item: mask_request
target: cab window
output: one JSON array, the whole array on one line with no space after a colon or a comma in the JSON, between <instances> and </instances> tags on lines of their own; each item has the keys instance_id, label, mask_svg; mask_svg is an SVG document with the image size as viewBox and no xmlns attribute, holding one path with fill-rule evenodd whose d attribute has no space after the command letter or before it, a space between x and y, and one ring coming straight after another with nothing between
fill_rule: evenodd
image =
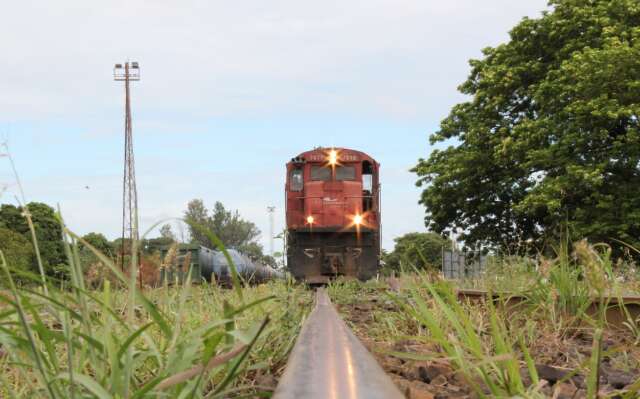
<instances>
[{"instance_id":1,"label":"cab window","mask_svg":"<svg viewBox=\"0 0 640 399\"><path fill-rule=\"evenodd\" d=\"M302 191L303 187L303 170L299 168L298 168L291 170L290 183L290 190L293 191Z\"/></svg>"},{"instance_id":2,"label":"cab window","mask_svg":"<svg viewBox=\"0 0 640 399\"><path fill-rule=\"evenodd\" d=\"M320 166L311 166L311 180L314 181L327 181L331 180L331 169L326 167Z\"/></svg>"},{"instance_id":3,"label":"cab window","mask_svg":"<svg viewBox=\"0 0 640 399\"><path fill-rule=\"evenodd\" d=\"M369 211L373 209L373 175L374 171L373 164L368 161L363 161L362 166L362 182L363 186L362 199L362 208L365 212Z\"/></svg>"},{"instance_id":4,"label":"cab window","mask_svg":"<svg viewBox=\"0 0 640 399\"><path fill-rule=\"evenodd\" d=\"M373 175L369 174L364 174L362 175L363 185L363 191L370 193L372 192L373 184Z\"/></svg>"},{"instance_id":5,"label":"cab window","mask_svg":"<svg viewBox=\"0 0 640 399\"><path fill-rule=\"evenodd\" d=\"M338 166L336 169L336 180L340 181L351 180L355 180L356 176L356 170L355 166Z\"/></svg>"}]
</instances>

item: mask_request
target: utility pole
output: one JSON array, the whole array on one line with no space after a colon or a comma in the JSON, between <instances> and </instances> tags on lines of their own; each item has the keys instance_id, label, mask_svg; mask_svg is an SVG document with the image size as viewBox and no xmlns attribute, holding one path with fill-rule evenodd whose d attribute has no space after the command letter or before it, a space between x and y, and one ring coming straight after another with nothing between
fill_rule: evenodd
<instances>
[{"instance_id":1,"label":"utility pole","mask_svg":"<svg viewBox=\"0 0 640 399\"><path fill-rule=\"evenodd\" d=\"M122 235L121 256L122 268L124 271L124 259L127 252L132 257L139 259L133 252L133 243L139 241L138 224L138 203L135 172L135 163L133 145L131 108L130 95L130 81L140 81L140 70L137 62L127 62L123 64L115 64L113 73L115 81L123 81L125 88L125 133L124 156L123 191L122 202Z\"/></svg>"},{"instance_id":2,"label":"utility pole","mask_svg":"<svg viewBox=\"0 0 640 399\"><path fill-rule=\"evenodd\" d=\"M270 247L270 255L273 256L274 252L274 218L275 206L268 206L267 209L268 214L269 212L270 232L270 236L269 234L270 239L269 243Z\"/></svg>"}]
</instances>

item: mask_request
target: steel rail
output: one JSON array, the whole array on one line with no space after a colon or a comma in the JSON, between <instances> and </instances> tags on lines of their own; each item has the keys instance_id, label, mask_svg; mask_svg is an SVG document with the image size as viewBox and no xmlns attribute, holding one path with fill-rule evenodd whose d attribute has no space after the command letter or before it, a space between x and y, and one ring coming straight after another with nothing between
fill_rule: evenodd
<instances>
[{"instance_id":1,"label":"steel rail","mask_svg":"<svg viewBox=\"0 0 640 399\"><path fill-rule=\"evenodd\" d=\"M625 295L619 296L592 297L590 302L584 311L587 315L597 317L601 305L606 305L605 312L605 320L611 327L620 328L629 328L625 325L629 323L640 325L640 296L636 295ZM474 301L485 300L491 296L493 300L503 299L506 306L514 311L518 311L521 304L526 302L529 299L521 293L499 292L490 292L485 290L471 289L459 289L457 292L458 299Z\"/></svg>"},{"instance_id":2,"label":"steel rail","mask_svg":"<svg viewBox=\"0 0 640 399\"><path fill-rule=\"evenodd\" d=\"M286 367L284 374L280 380L273 397L277 399L296 399L300 398L311 399L400 399L404 397L400 391L372 356L341 319L323 288L316 290L316 306L306 321L298 337Z\"/></svg>"}]
</instances>

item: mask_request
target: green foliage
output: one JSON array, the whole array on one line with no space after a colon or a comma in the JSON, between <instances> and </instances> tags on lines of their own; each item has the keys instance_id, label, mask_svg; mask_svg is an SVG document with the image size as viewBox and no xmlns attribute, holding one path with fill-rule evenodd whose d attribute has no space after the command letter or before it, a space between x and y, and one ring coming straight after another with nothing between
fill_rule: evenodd
<instances>
[{"instance_id":1,"label":"green foliage","mask_svg":"<svg viewBox=\"0 0 640 399\"><path fill-rule=\"evenodd\" d=\"M273 268L277 268L279 266L275 257L270 255L264 255L261 260L262 263L269 266Z\"/></svg>"},{"instance_id":2,"label":"green foliage","mask_svg":"<svg viewBox=\"0 0 640 399\"><path fill-rule=\"evenodd\" d=\"M34 253L33 246L23 235L3 227L0 227L0 250L5 256L8 264L13 271L28 272L35 272L34 263L35 254ZM4 278L0 276L0 281L4 281Z\"/></svg>"},{"instance_id":3,"label":"green foliage","mask_svg":"<svg viewBox=\"0 0 640 399\"><path fill-rule=\"evenodd\" d=\"M104 235L100 233L91 232L83 236L82 239L89 244L99 251L106 255L110 257L113 255L113 249L112 245L108 239ZM80 244L81 249L87 248L84 245Z\"/></svg>"},{"instance_id":4,"label":"green foliage","mask_svg":"<svg viewBox=\"0 0 640 399\"><path fill-rule=\"evenodd\" d=\"M141 240L142 251L147 254L152 254L160 251L177 242L177 238L173 232L170 224L164 224L160 229L160 236L155 238L145 239Z\"/></svg>"},{"instance_id":5,"label":"green foliage","mask_svg":"<svg viewBox=\"0 0 640 399\"><path fill-rule=\"evenodd\" d=\"M254 261L256 261L272 267L277 267L277 262L275 258L267 254L263 254L263 247L259 243L255 242L249 242L249 243L242 245L237 248L240 252L246 255Z\"/></svg>"},{"instance_id":6,"label":"green foliage","mask_svg":"<svg viewBox=\"0 0 640 399\"><path fill-rule=\"evenodd\" d=\"M249 242L237 247L238 250L253 260L261 260L263 257L263 249L261 245L256 242Z\"/></svg>"},{"instance_id":7,"label":"green foliage","mask_svg":"<svg viewBox=\"0 0 640 399\"><path fill-rule=\"evenodd\" d=\"M56 218L54 209L43 203L31 202L26 207L32 218L41 256L45 272L50 275L59 274L64 274L66 258L62 241L62 231L59 223ZM25 209L8 204L3 204L0 208L0 224L9 229L21 235L31 243L32 239L28 224L24 214Z\"/></svg>"},{"instance_id":8,"label":"green foliage","mask_svg":"<svg viewBox=\"0 0 640 399\"><path fill-rule=\"evenodd\" d=\"M143 253L151 254L161 250L173 244L175 240L169 237L161 237L146 239L141 240L141 245Z\"/></svg>"},{"instance_id":9,"label":"green foliage","mask_svg":"<svg viewBox=\"0 0 640 399\"><path fill-rule=\"evenodd\" d=\"M222 203L216 202L213 209L210 211L206 208L202 200L198 199L194 199L188 203L185 219L190 221L189 228L192 242L208 247L212 245L208 236L198 229L194 228L194 224L198 225L215 234L226 247L234 248L245 254L255 260L263 260L264 255L262 246L256 240L260 235L260 231L254 223L242 218L237 210L233 211L226 210Z\"/></svg>"},{"instance_id":10,"label":"green foliage","mask_svg":"<svg viewBox=\"0 0 640 399\"><path fill-rule=\"evenodd\" d=\"M92 232L82 236L83 241L87 243L102 253L109 258L113 259L116 253L112 244L103 234ZM78 247L78 251L81 262L85 268L89 268L99 262L99 260L87 245L79 244ZM105 277L102 275L101 279Z\"/></svg>"},{"instance_id":11,"label":"green foliage","mask_svg":"<svg viewBox=\"0 0 640 399\"><path fill-rule=\"evenodd\" d=\"M450 241L435 233L409 233L394 239L395 243L395 247L393 251L387 254L383 254L383 259L387 269L399 271L402 267L407 268L411 268L415 267L419 269L440 268L442 261L442 254L443 246L450 245Z\"/></svg>"},{"instance_id":12,"label":"green foliage","mask_svg":"<svg viewBox=\"0 0 640 399\"><path fill-rule=\"evenodd\" d=\"M390 296L402 310L428 328L430 335L428 340L442 347L443 355L447 357L461 374L479 398L500 397L515 397L538 398L544 397L539 391L539 387L526 388L520 373L519 361L515 348L519 338L510 332L504 319L500 317L491 300L487 302L488 325L480 329L474 314L470 313L468 308L460 304L454 290L446 284L436 285L425 280L424 284L433 300L428 302L420 291L414 288L410 292L410 301L416 305L409 305L406 300L395 295ZM529 376L532 381L538 379L534 368L529 368ZM483 334L490 338L492 345L485 345Z\"/></svg>"},{"instance_id":13,"label":"green foliage","mask_svg":"<svg viewBox=\"0 0 640 399\"><path fill-rule=\"evenodd\" d=\"M172 229L170 224L164 224L160 229L160 236L164 238L168 238L175 241L176 237L172 230Z\"/></svg>"},{"instance_id":14,"label":"green foliage","mask_svg":"<svg viewBox=\"0 0 640 399\"><path fill-rule=\"evenodd\" d=\"M0 397L23 398L39 397L58 398L156 398L160 397L185 398L213 398L266 395L261 389L243 381L248 375L262 369L269 372L281 367L304 317L309 296L302 287L293 287L281 281L273 285L244 289L240 297L215 285L203 285L194 288L189 284L142 292L137 289L135 261L131 266L131 277L122 273L119 266L87 242L65 229L65 249L70 280L64 288L48 283L36 289L21 289L15 285L4 256L0 251L0 273L7 279L9 290L0 293L0 345L5 355L1 360ZM113 289L109 281L105 281L102 292L87 291L77 254L77 239L109 268L125 290ZM271 315L278 324L268 323Z\"/></svg>"},{"instance_id":15,"label":"green foliage","mask_svg":"<svg viewBox=\"0 0 640 399\"><path fill-rule=\"evenodd\" d=\"M516 250L527 240L540 250L544 243L559 238L564 222L573 235L595 242L610 242L615 238L637 246L640 235L640 93L640 4L635 0L555 0L550 2L553 9L537 19L523 19L510 33L511 39L508 43L483 50L484 59L471 61L472 71L467 81L459 87L461 92L472 97L470 101L456 105L431 139L432 143L454 140L448 148L434 151L427 160L421 159L414 170L419 176L418 185L425 186L420 202L427 207L426 224L435 231L443 232L456 227L464 231L462 238L468 244L480 243Z\"/></svg>"}]
</instances>

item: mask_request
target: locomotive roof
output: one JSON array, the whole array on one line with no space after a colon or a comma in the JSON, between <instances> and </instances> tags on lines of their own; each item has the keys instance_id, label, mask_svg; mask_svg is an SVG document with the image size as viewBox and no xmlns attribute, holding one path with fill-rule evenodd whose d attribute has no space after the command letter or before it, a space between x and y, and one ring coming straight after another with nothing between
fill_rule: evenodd
<instances>
[{"instance_id":1,"label":"locomotive roof","mask_svg":"<svg viewBox=\"0 0 640 399\"><path fill-rule=\"evenodd\" d=\"M376 160L364 152L347 148L337 147L317 147L312 150L306 151L301 153L291 160L298 158L303 158L308 161L314 162L312 155L321 154L325 156L329 151L334 150L341 154L345 154L354 155L358 156L358 162L365 160L378 164Z\"/></svg>"}]
</instances>

